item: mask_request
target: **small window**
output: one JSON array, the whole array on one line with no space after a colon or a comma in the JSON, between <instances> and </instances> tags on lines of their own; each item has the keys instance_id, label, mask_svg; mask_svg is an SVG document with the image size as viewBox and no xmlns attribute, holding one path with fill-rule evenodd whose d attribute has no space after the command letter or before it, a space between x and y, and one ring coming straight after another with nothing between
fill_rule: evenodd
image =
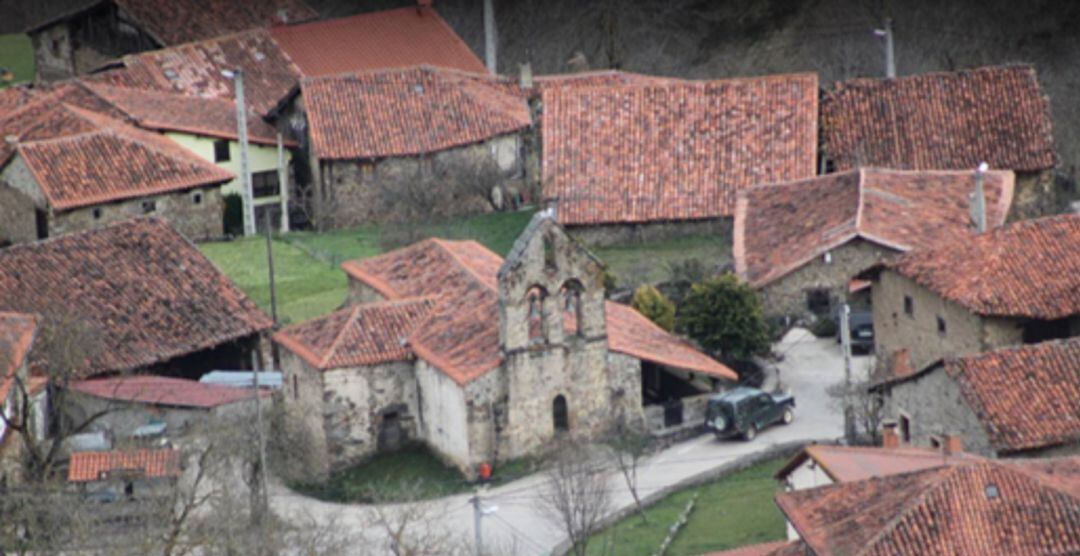
<instances>
[{"instance_id":1,"label":"small window","mask_svg":"<svg viewBox=\"0 0 1080 556\"><path fill-rule=\"evenodd\" d=\"M142 210L144 214L152 213L156 211L156 201L152 200L142 201Z\"/></svg>"},{"instance_id":2,"label":"small window","mask_svg":"<svg viewBox=\"0 0 1080 556\"><path fill-rule=\"evenodd\" d=\"M543 239L544 259L545 269L551 270L556 268L556 258L553 239L550 235L545 235Z\"/></svg>"},{"instance_id":3,"label":"small window","mask_svg":"<svg viewBox=\"0 0 1080 556\"><path fill-rule=\"evenodd\" d=\"M296 375L295 374L292 378L292 383L294 399L298 399L298 379Z\"/></svg>"},{"instance_id":4,"label":"small window","mask_svg":"<svg viewBox=\"0 0 1080 556\"><path fill-rule=\"evenodd\" d=\"M930 436L930 444L932 448L937 449L941 449L943 444L942 440L936 436Z\"/></svg>"},{"instance_id":5,"label":"small window","mask_svg":"<svg viewBox=\"0 0 1080 556\"><path fill-rule=\"evenodd\" d=\"M564 432L569 430L569 422L567 401L565 397L560 394L553 401L553 421L555 432Z\"/></svg>"},{"instance_id":6,"label":"small window","mask_svg":"<svg viewBox=\"0 0 1080 556\"><path fill-rule=\"evenodd\" d=\"M902 441L906 443L910 443L911 439L911 422L910 418L906 415L901 415L899 420L899 424L900 434Z\"/></svg>"},{"instance_id":7,"label":"small window","mask_svg":"<svg viewBox=\"0 0 1080 556\"><path fill-rule=\"evenodd\" d=\"M227 140L218 140L214 142L214 158L215 162L227 162L231 160L230 153L230 142Z\"/></svg>"},{"instance_id":8,"label":"small window","mask_svg":"<svg viewBox=\"0 0 1080 556\"><path fill-rule=\"evenodd\" d=\"M946 322L941 316L937 316L936 319L937 326L937 330L938 334L942 336L946 335Z\"/></svg>"},{"instance_id":9,"label":"small window","mask_svg":"<svg viewBox=\"0 0 1080 556\"><path fill-rule=\"evenodd\" d=\"M60 39L51 39L51 51L54 56L59 57L61 54L61 47L62 43Z\"/></svg>"},{"instance_id":10,"label":"small window","mask_svg":"<svg viewBox=\"0 0 1080 556\"><path fill-rule=\"evenodd\" d=\"M806 291L806 305L808 310L815 315L825 315L829 314L831 305L831 299L830 290L826 289L814 289Z\"/></svg>"},{"instance_id":11,"label":"small window","mask_svg":"<svg viewBox=\"0 0 1080 556\"><path fill-rule=\"evenodd\" d=\"M910 296L904 295L904 313L910 317L912 317L914 313L914 307L913 300Z\"/></svg>"},{"instance_id":12,"label":"small window","mask_svg":"<svg viewBox=\"0 0 1080 556\"><path fill-rule=\"evenodd\" d=\"M92 216L94 220L100 220L102 216L102 209L100 208L96 208L92 209Z\"/></svg>"},{"instance_id":13,"label":"small window","mask_svg":"<svg viewBox=\"0 0 1080 556\"><path fill-rule=\"evenodd\" d=\"M192 199L193 204L198 205L202 204L203 198L203 196L201 192L197 192L193 194Z\"/></svg>"}]
</instances>

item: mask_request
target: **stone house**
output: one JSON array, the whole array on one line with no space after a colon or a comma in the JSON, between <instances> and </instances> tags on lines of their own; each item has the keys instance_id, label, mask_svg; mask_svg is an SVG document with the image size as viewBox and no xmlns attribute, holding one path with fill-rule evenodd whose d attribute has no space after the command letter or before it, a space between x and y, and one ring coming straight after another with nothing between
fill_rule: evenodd
<instances>
[{"instance_id":1,"label":"stone house","mask_svg":"<svg viewBox=\"0 0 1080 556\"><path fill-rule=\"evenodd\" d=\"M949 358L929 365L919 371L896 375L872 388L883 397L885 416L899 423L899 433L903 441L924 445L941 445L946 435L960 435L969 451L991 457L1038 457L1080 453L1080 339L1074 338L999 349L980 354Z\"/></svg>"},{"instance_id":2,"label":"stone house","mask_svg":"<svg viewBox=\"0 0 1080 556\"><path fill-rule=\"evenodd\" d=\"M74 319L94 332L86 338L89 354L84 365L76 371L84 377L130 373L156 374L197 378L209 370L265 368L270 365L269 347L263 336L271 329L272 321L190 242L160 219L138 218L100 228L0 250L0 310L24 312L65 323Z\"/></svg>"},{"instance_id":3,"label":"stone house","mask_svg":"<svg viewBox=\"0 0 1080 556\"><path fill-rule=\"evenodd\" d=\"M223 236L221 185L233 179L233 174L215 166L160 135L138 129L118 119L63 102L65 93L58 92L54 95L44 95L13 113L0 124L8 134L6 143L0 149L0 237L9 243L32 241L75 231L98 228L137 216L152 214L161 216L188 237L197 240Z\"/></svg>"},{"instance_id":4,"label":"stone house","mask_svg":"<svg viewBox=\"0 0 1080 556\"><path fill-rule=\"evenodd\" d=\"M444 210L456 213L489 210L514 194L526 180L522 137L532 124L526 100L511 80L431 66L413 67L304 78L291 96L285 99L270 117L297 139L306 155L310 184L310 212L319 228L355 227L389 218L386 205L412 188L449 187L456 181L483 183L485 190L466 189L453 196L454 205Z\"/></svg>"},{"instance_id":5,"label":"stone house","mask_svg":"<svg viewBox=\"0 0 1080 556\"><path fill-rule=\"evenodd\" d=\"M690 81L671 79L648 79L627 84L599 87L541 86L542 183L544 201L557 207L558 222L591 246L692 234L718 235L718 242L729 236L737 191L752 185L810 178L817 173L818 80L816 74L792 74L711 81Z\"/></svg>"},{"instance_id":6,"label":"stone house","mask_svg":"<svg viewBox=\"0 0 1080 556\"><path fill-rule=\"evenodd\" d=\"M67 481L83 493L100 502L108 502L165 496L171 494L182 473L180 451L171 448L76 452L70 456Z\"/></svg>"},{"instance_id":7,"label":"stone house","mask_svg":"<svg viewBox=\"0 0 1080 556\"><path fill-rule=\"evenodd\" d=\"M104 431L115 441L165 437L174 438L182 436L207 423L255 415L254 395L252 389L206 384L195 380L151 375L131 375L87 379L70 383L64 397L65 406L62 410L76 423L83 423L90 414L106 413L100 418L95 420L86 432ZM263 390L259 394L268 401L270 390Z\"/></svg>"},{"instance_id":8,"label":"stone house","mask_svg":"<svg viewBox=\"0 0 1080 556\"><path fill-rule=\"evenodd\" d=\"M911 170L973 170L985 161L991 169L1012 170L1016 175L1016 188L1009 221L1056 213L1054 175L1057 159L1053 139L1049 101L1043 94L1032 66L1012 65L951 72L940 72L889 79L860 78L839 83L823 97L821 111L822 147L826 170L847 170L867 166Z\"/></svg>"},{"instance_id":9,"label":"stone house","mask_svg":"<svg viewBox=\"0 0 1080 556\"><path fill-rule=\"evenodd\" d=\"M323 475L359 460L403 438L424 442L443 458L471 476L480 463L505 461L548 450L563 433L593 439L621 424L641 423L654 405L671 400L696 400L737 378L734 372L664 331L631 308L604 300L601 263L557 226L549 212L536 215L505 260L475 242L429 239L380 256L342 264L350 279L349 307L333 314L284 329L274 336L282 351L286 415L314 444L304 449L313 474Z\"/></svg>"},{"instance_id":10,"label":"stone house","mask_svg":"<svg viewBox=\"0 0 1080 556\"><path fill-rule=\"evenodd\" d=\"M890 361L903 349L909 367L916 370L947 357L985 351L996 348L1080 335L1080 249L1080 215L1071 214L1018 222L971 237L958 237L881 262L858 276L870 281L876 349L879 359Z\"/></svg>"},{"instance_id":11,"label":"stone house","mask_svg":"<svg viewBox=\"0 0 1080 556\"><path fill-rule=\"evenodd\" d=\"M1070 554L1080 552L1080 512L1075 493L1080 487L1080 457L1012 461L972 458L921 470L777 494L776 503L802 539L766 554L778 556L909 554Z\"/></svg>"},{"instance_id":12,"label":"stone house","mask_svg":"<svg viewBox=\"0 0 1080 556\"><path fill-rule=\"evenodd\" d=\"M261 27L276 23L315 18L318 14L300 0L276 0L269 2L218 0L203 1L187 0L97 0L42 22L27 30L33 44L37 81L50 81L87 73L114 59L130 54L207 39L255 27Z\"/></svg>"},{"instance_id":13,"label":"stone house","mask_svg":"<svg viewBox=\"0 0 1080 556\"><path fill-rule=\"evenodd\" d=\"M807 318L835 315L838 306L846 301L856 307L866 307L871 299L864 282L851 281L856 274L891 255L923 247L951 237L967 237L975 234L971 206L978 176L972 172L948 171L905 171L864 168L792 182L749 187L739 192L735 208L733 252L736 274L759 291L767 316ZM1014 175L1006 170L982 174L987 226L993 229L1004 224L1012 199Z\"/></svg>"}]
</instances>

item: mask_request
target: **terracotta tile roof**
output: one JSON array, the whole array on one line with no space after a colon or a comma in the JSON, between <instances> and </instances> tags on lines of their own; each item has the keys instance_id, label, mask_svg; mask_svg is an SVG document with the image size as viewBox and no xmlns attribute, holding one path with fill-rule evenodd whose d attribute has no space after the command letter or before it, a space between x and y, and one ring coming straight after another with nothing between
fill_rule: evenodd
<instances>
[{"instance_id":1,"label":"terracotta tile roof","mask_svg":"<svg viewBox=\"0 0 1080 556\"><path fill-rule=\"evenodd\" d=\"M118 121L67 105L62 105L56 109L66 111L76 119L83 119L91 129L84 132L50 139L19 143L16 149L54 210L67 210L107 202L219 184L233 179L234 175L186 150L165 137L140 130Z\"/></svg>"},{"instance_id":2,"label":"terracotta tile roof","mask_svg":"<svg viewBox=\"0 0 1080 556\"><path fill-rule=\"evenodd\" d=\"M191 243L159 219L140 218L90 231L73 233L37 243L17 245L0 251L0 309L42 314L68 311L95 327L102 347L81 371L86 375L133 370L224 344L270 329L272 322Z\"/></svg>"},{"instance_id":3,"label":"terracotta tile roof","mask_svg":"<svg viewBox=\"0 0 1080 556\"><path fill-rule=\"evenodd\" d=\"M179 450L169 448L165 449L145 449L129 451L77 452L72 454L69 463L68 482L89 482L107 479L109 473L135 473L142 477L152 478L177 477L181 474Z\"/></svg>"},{"instance_id":4,"label":"terracotta tile roof","mask_svg":"<svg viewBox=\"0 0 1080 556\"><path fill-rule=\"evenodd\" d=\"M270 32L281 48L307 76L314 76L425 64L477 73L487 73L485 65L433 8L404 7L341 18L272 28Z\"/></svg>"},{"instance_id":5,"label":"terracotta tile roof","mask_svg":"<svg viewBox=\"0 0 1080 556\"><path fill-rule=\"evenodd\" d=\"M990 352L947 360L944 366L945 372L958 383L967 404L983 423L991 444L996 450L1009 452L1050 447L1062 444L1080 443L1080 338L994 350Z\"/></svg>"},{"instance_id":6,"label":"terracotta tile roof","mask_svg":"<svg viewBox=\"0 0 1080 556\"><path fill-rule=\"evenodd\" d=\"M390 300L428 296L436 301L430 315L409 337L409 345L420 358L436 366L459 384L464 384L498 367L502 362L498 328L498 300L496 276L504 260L475 241L451 241L430 239L373 258L346 262L341 266L350 276L370 286ZM663 331L628 307L609 302L606 306L609 349L662 364L730 379L736 376L733 371L700 353L685 342Z\"/></svg>"},{"instance_id":7,"label":"terracotta tile roof","mask_svg":"<svg viewBox=\"0 0 1080 556\"><path fill-rule=\"evenodd\" d=\"M970 214L970 196L974 189L974 173L961 171L898 171L867 168L791 182L751 187L740 191L735 210L734 253L736 272L755 287L763 286L788 274L825 253L854 239L861 238L900 252L928 246L951 237L969 237L975 233ZM1011 171L987 172L984 182L988 227L997 227L1004 224L1013 197L1014 175Z\"/></svg>"},{"instance_id":8,"label":"terracotta tile roof","mask_svg":"<svg viewBox=\"0 0 1080 556\"><path fill-rule=\"evenodd\" d=\"M220 406L253 399L252 390L248 388L241 388L203 383L193 380L151 375L134 375L77 381L70 383L70 388L75 391L101 398L116 401L133 402L154 405L208 409ZM262 397L269 395L270 391L263 391Z\"/></svg>"},{"instance_id":9,"label":"terracotta tile roof","mask_svg":"<svg viewBox=\"0 0 1080 556\"><path fill-rule=\"evenodd\" d=\"M238 31L289 21L302 21L318 17L318 13L301 0L99 0L38 24L27 32L33 32L79 15L98 6L111 3L124 11L126 20L145 32L162 46L167 46L216 37Z\"/></svg>"},{"instance_id":10,"label":"terracotta tile roof","mask_svg":"<svg viewBox=\"0 0 1080 556\"><path fill-rule=\"evenodd\" d=\"M407 344L407 338L429 314L434 304L432 300L425 298L416 298L359 305L344 309L325 316L283 329L274 335L275 341L301 357L316 369L324 370L335 368L363 366L411 359L415 356Z\"/></svg>"},{"instance_id":11,"label":"terracotta tile roof","mask_svg":"<svg viewBox=\"0 0 1080 556\"><path fill-rule=\"evenodd\" d=\"M1080 215L1070 214L1017 222L974 237L957 238L943 242L931 248L913 251L881 264L863 274L871 277L883 268L890 269L977 314L989 316L1020 317L1050 320L1080 314L1080 249Z\"/></svg>"},{"instance_id":12,"label":"terracotta tile roof","mask_svg":"<svg viewBox=\"0 0 1080 556\"><path fill-rule=\"evenodd\" d=\"M597 70L573 73L539 75L534 77L531 93L539 96L545 91L556 89L587 88L608 87L626 85L636 85L659 84L667 82L682 82L682 80L659 77L618 70Z\"/></svg>"},{"instance_id":13,"label":"terracotta tile roof","mask_svg":"<svg viewBox=\"0 0 1080 556\"><path fill-rule=\"evenodd\" d=\"M939 449L922 448L909 446L890 448L870 446L808 445L774 475L779 480L783 480L806 460L813 460L834 482L849 482L933 468L951 464L967 462L978 457L967 453L945 454Z\"/></svg>"},{"instance_id":14,"label":"terracotta tile roof","mask_svg":"<svg viewBox=\"0 0 1080 556\"><path fill-rule=\"evenodd\" d=\"M239 140L235 101L223 98L201 98L164 91L111 86L99 83L88 83L88 88L127 116L135 125L148 130L181 132L228 139ZM277 131L256 114L249 113L247 121L249 142L267 145L276 145ZM296 145L295 141L285 140L291 147Z\"/></svg>"},{"instance_id":15,"label":"terracotta tile roof","mask_svg":"<svg viewBox=\"0 0 1080 556\"><path fill-rule=\"evenodd\" d=\"M30 315L20 313L0 311L0 409L4 406L15 384L15 375L24 364L30 351L37 328L36 318Z\"/></svg>"},{"instance_id":16,"label":"terracotta tile roof","mask_svg":"<svg viewBox=\"0 0 1080 556\"><path fill-rule=\"evenodd\" d=\"M531 118L524 98L505 80L423 66L410 68L303 79L302 94L306 108L313 152L321 159L353 159L422 154L479 142L531 126Z\"/></svg>"},{"instance_id":17,"label":"terracotta tile roof","mask_svg":"<svg viewBox=\"0 0 1080 556\"><path fill-rule=\"evenodd\" d=\"M1042 94L1034 69L1029 66L1002 66L955 72L932 73L892 79L857 79L841 83L822 100L822 126L825 151L840 170L862 166L876 166L903 169L972 169L986 161L992 168L1028 171L1052 168L1056 163L1048 99Z\"/></svg>"},{"instance_id":18,"label":"terracotta tile roof","mask_svg":"<svg viewBox=\"0 0 1080 556\"><path fill-rule=\"evenodd\" d=\"M708 553L702 556L770 556L779 549L783 548L790 544L793 544L794 541L783 540L739 547L733 549L717 552Z\"/></svg>"},{"instance_id":19,"label":"terracotta tile roof","mask_svg":"<svg viewBox=\"0 0 1080 556\"><path fill-rule=\"evenodd\" d=\"M29 102L36 94L35 90L27 86L14 86L0 89L0 119L6 118L9 113Z\"/></svg>"},{"instance_id":20,"label":"terracotta tile roof","mask_svg":"<svg viewBox=\"0 0 1080 556\"><path fill-rule=\"evenodd\" d=\"M222 70L242 69L244 73L245 101L254 113L265 114L290 92L301 76L301 72L271 37L268 29L256 29L198 42L127 56L115 64L115 69L85 77L87 81L134 88L171 91L197 97L233 99L233 82L221 74Z\"/></svg>"},{"instance_id":21,"label":"terracotta tile roof","mask_svg":"<svg viewBox=\"0 0 1080 556\"><path fill-rule=\"evenodd\" d=\"M816 74L793 74L767 77L698 82L668 80L650 85L602 87L562 87L545 90L542 97L543 175L545 198L558 200L558 220L569 225L699 219L732 215L737 190L751 185L812 177L816 172L818 84Z\"/></svg>"},{"instance_id":22,"label":"terracotta tile roof","mask_svg":"<svg viewBox=\"0 0 1080 556\"><path fill-rule=\"evenodd\" d=\"M984 460L915 472L777 494L777 503L814 554L861 556L924 554L976 554L988 556L1030 554L1070 554L1080 552L1080 456L1055 460L1004 461Z\"/></svg>"}]
</instances>

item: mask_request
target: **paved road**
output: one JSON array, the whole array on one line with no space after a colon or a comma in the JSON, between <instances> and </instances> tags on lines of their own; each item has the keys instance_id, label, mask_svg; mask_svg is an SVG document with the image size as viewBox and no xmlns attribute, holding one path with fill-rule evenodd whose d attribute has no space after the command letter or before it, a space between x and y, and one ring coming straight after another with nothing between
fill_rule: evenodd
<instances>
[{"instance_id":1,"label":"paved road","mask_svg":"<svg viewBox=\"0 0 1080 556\"><path fill-rule=\"evenodd\" d=\"M754 442L718 441L710 435L704 435L672 446L643 461L639 470L639 492L644 496L712 471L745 457L760 453L776 445L799 441L836 439L842 435L842 417L830 402L825 388L843 380L843 366L839 348L834 341L816 339L805 330L795 329L773 348L785 358L778 366L780 383L796 395L798 416L792 425L773 427L761 432ZM483 495L485 504L499 508L482 519L484 542L498 554L540 555L549 553L565 539L564 535L541 515L537 501L542 478L533 476L493 489ZM302 497L277 484L271 489L274 510L284 517L314 519L320 523L334 523L364 537L356 553L382 553L387 548L385 532L369 525L376 520L376 509L366 506L333 504ZM460 495L424 504L419 510L427 524L422 527L431 535L454 537L464 547L472 547L474 514L469 495ZM610 479L615 510L629 508L633 503L620 475L613 473ZM380 509L384 515L398 515L414 507L392 506ZM870 357L855 357L856 372L866 373Z\"/></svg>"}]
</instances>

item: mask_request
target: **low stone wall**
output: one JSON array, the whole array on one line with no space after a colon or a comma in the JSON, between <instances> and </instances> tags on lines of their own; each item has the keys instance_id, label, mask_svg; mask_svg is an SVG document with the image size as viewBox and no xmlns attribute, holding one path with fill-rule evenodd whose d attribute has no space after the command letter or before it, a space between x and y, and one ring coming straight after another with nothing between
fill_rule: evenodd
<instances>
[{"instance_id":1,"label":"low stone wall","mask_svg":"<svg viewBox=\"0 0 1080 556\"><path fill-rule=\"evenodd\" d=\"M586 245L602 247L660 241L690 236L715 235L718 242L730 243L733 223L730 216L712 219L687 221L678 221L626 224L609 224L590 226L568 226L567 231L574 237Z\"/></svg>"},{"instance_id":2,"label":"low stone wall","mask_svg":"<svg viewBox=\"0 0 1080 556\"><path fill-rule=\"evenodd\" d=\"M680 425L665 427L665 416L666 410L663 405L650 405L644 407L645 420L648 432L655 436L667 436L680 433L689 430L700 428L704 423L708 400L716 394L711 392L682 399L682 421Z\"/></svg>"}]
</instances>

